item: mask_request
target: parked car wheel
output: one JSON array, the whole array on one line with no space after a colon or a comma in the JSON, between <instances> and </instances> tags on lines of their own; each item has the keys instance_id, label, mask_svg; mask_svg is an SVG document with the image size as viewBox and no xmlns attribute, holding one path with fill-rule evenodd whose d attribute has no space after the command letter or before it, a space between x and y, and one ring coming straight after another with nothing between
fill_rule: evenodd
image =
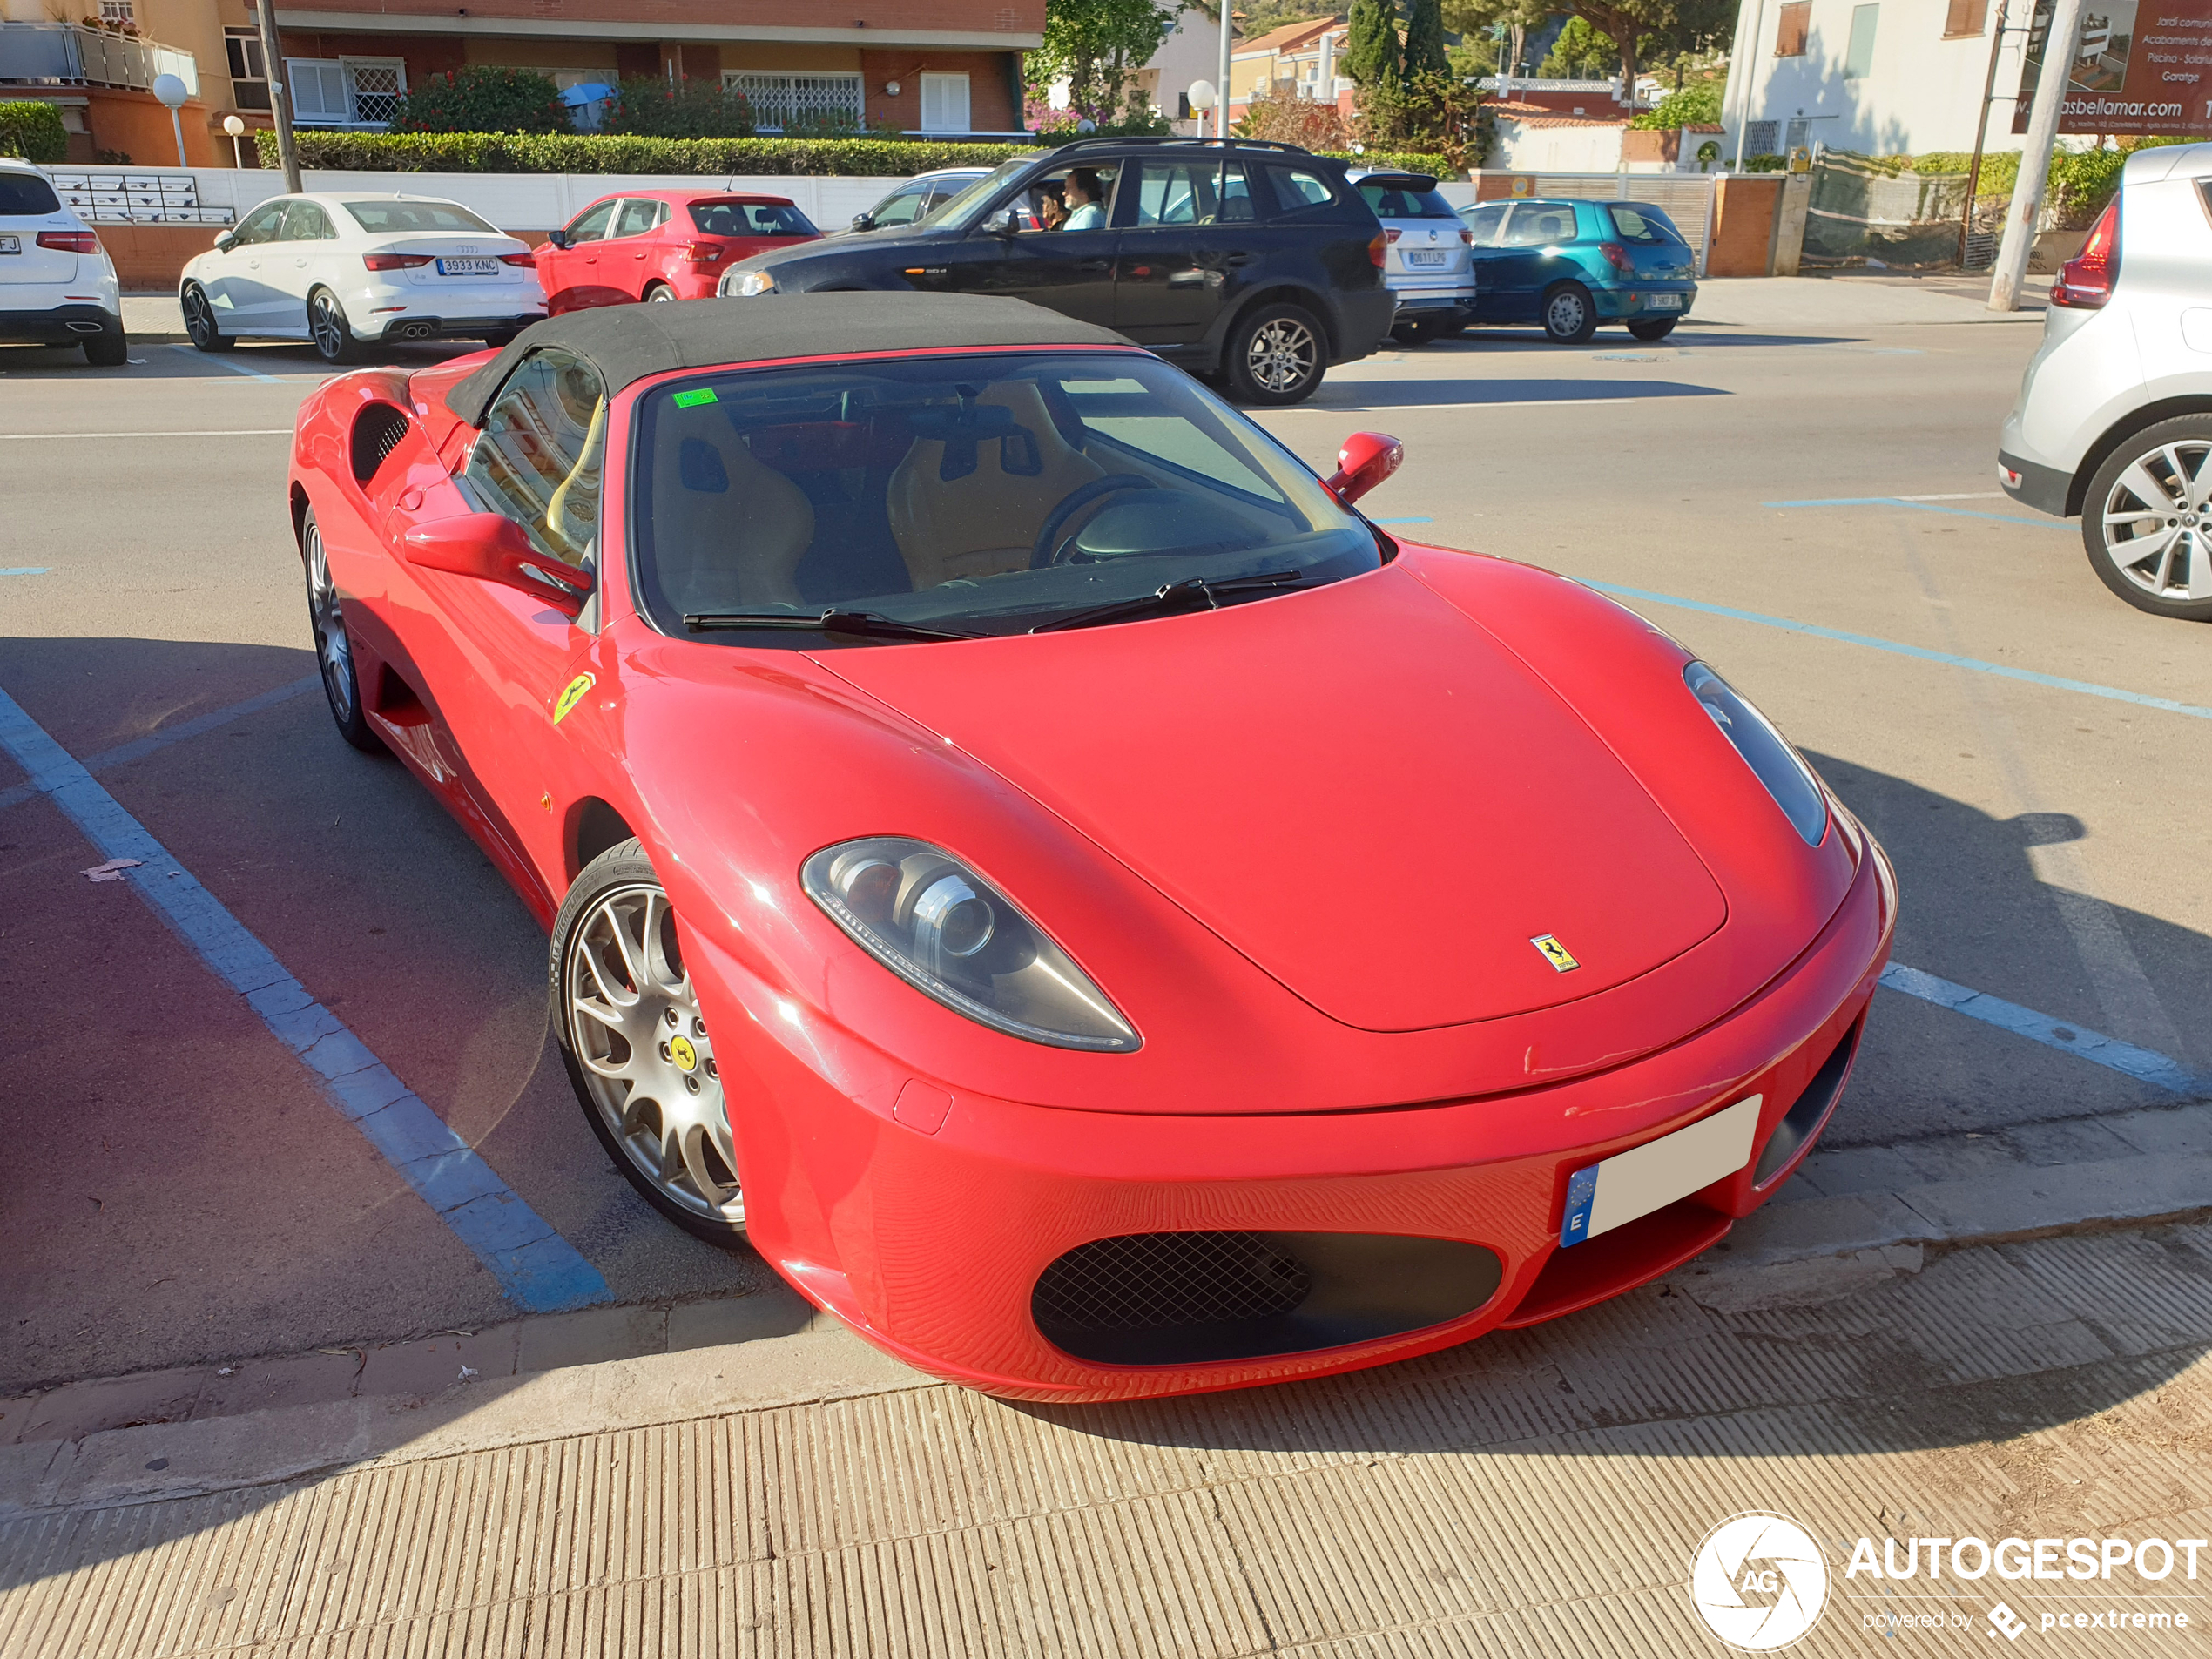
<instances>
[{"instance_id":1,"label":"parked car wheel","mask_svg":"<svg viewBox=\"0 0 2212 1659\"><path fill-rule=\"evenodd\" d=\"M186 283L180 293L180 305L187 335L194 347L201 352L212 353L227 352L235 347L236 340L219 333L213 308L204 289L197 283Z\"/></svg>"},{"instance_id":2,"label":"parked car wheel","mask_svg":"<svg viewBox=\"0 0 2212 1659\"><path fill-rule=\"evenodd\" d=\"M313 640L330 711L341 736L349 745L366 752L381 752L385 745L365 718L356 669L336 589L331 577L316 517L311 509L302 521L301 543Z\"/></svg>"},{"instance_id":3,"label":"parked car wheel","mask_svg":"<svg viewBox=\"0 0 2212 1659\"><path fill-rule=\"evenodd\" d=\"M1231 329L1224 354L1224 369L1231 395L1240 401L1277 406L1296 403L1310 396L1320 383L1326 366L1326 351L1320 326L1307 311L1287 303L1258 307Z\"/></svg>"},{"instance_id":4,"label":"parked car wheel","mask_svg":"<svg viewBox=\"0 0 2212 1659\"><path fill-rule=\"evenodd\" d=\"M1675 330L1678 319L1666 318L1633 321L1627 326L1633 337L1642 341L1654 341L1664 339Z\"/></svg>"},{"instance_id":5,"label":"parked car wheel","mask_svg":"<svg viewBox=\"0 0 2212 1659\"><path fill-rule=\"evenodd\" d=\"M2089 561L2107 587L2130 604L2155 616L2212 622L2212 417L2200 413L2159 422L2122 442L2095 472L2084 497L2081 530Z\"/></svg>"},{"instance_id":6,"label":"parked car wheel","mask_svg":"<svg viewBox=\"0 0 2212 1659\"><path fill-rule=\"evenodd\" d=\"M1578 283L1562 282L1555 286L1544 295L1541 315L1546 334L1554 343L1579 345L1588 342L1595 334L1597 324L1596 308L1588 290Z\"/></svg>"},{"instance_id":7,"label":"parked car wheel","mask_svg":"<svg viewBox=\"0 0 2212 1659\"><path fill-rule=\"evenodd\" d=\"M361 354L360 343L354 337L339 300L327 288L318 288L310 294L307 304L310 338L319 355L327 363L347 364L359 361Z\"/></svg>"},{"instance_id":8,"label":"parked car wheel","mask_svg":"<svg viewBox=\"0 0 2212 1659\"><path fill-rule=\"evenodd\" d=\"M650 286L643 296L646 302L673 302L678 297L670 287L658 283Z\"/></svg>"},{"instance_id":9,"label":"parked car wheel","mask_svg":"<svg viewBox=\"0 0 2212 1659\"><path fill-rule=\"evenodd\" d=\"M128 341L124 330L118 326L96 335L86 336L82 342L88 365L98 367L123 367L128 361Z\"/></svg>"},{"instance_id":10,"label":"parked car wheel","mask_svg":"<svg viewBox=\"0 0 2212 1659\"><path fill-rule=\"evenodd\" d=\"M548 966L552 1024L583 1114L617 1166L654 1208L698 1237L726 1245L744 1237L745 1209L719 1070L681 949L667 895L637 840L631 839L600 854L577 877L556 921Z\"/></svg>"}]
</instances>

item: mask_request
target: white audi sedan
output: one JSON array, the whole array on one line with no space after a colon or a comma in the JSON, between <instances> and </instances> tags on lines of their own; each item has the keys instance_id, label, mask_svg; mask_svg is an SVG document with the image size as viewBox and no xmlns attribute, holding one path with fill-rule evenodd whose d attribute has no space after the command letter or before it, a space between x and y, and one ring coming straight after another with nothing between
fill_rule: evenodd
<instances>
[{"instance_id":1,"label":"white audi sedan","mask_svg":"<svg viewBox=\"0 0 2212 1659\"><path fill-rule=\"evenodd\" d=\"M327 362L355 361L365 342L462 337L499 347L547 310L529 244L499 231L461 204L438 199L354 192L283 196L263 202L184 268L179 295L188 334L201 351L226 351L239 338L307 339Z\"/></svg>"}]
</instances>

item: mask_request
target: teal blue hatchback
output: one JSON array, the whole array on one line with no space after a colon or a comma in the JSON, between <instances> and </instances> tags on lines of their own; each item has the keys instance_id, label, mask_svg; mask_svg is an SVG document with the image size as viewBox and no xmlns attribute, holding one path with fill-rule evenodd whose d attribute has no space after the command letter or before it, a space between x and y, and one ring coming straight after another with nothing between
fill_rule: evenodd
<instances>
[{"instance_id":1,"label":"teal blue hatchback","mask_svg":"<svg viewBox=\"0 0 2212 1659\"><path fill-rule=\"evenodd\" d=\"M1656 341L1668 335L1695 303L1696 254L1664 211L1645 203L1543 199L1486 202L1459 210L1471 234L1478 294L1474 326L1537 324L1558 344L1587 343L1601 324L1622 323L1639 340Z\"/></svg>"}]
</instances>

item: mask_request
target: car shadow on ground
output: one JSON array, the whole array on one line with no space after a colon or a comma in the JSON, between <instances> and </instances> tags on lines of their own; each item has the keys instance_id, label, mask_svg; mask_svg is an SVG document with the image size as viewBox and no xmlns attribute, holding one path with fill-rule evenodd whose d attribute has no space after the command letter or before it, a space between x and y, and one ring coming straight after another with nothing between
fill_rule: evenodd
<instances>
[{"instance_id":1,"label":"car shadow on ground","mask_svg":"<svg viewBox=\"0 0 2212 1659\"><path fill-rule=\"evenodd\" d=\"M318 379L365 367L385 366L415 371L485 348L475 341L432 342L367 348L359 362L341 366L328 364L307 342L250 342L224 353L204 354L182 342L152 339L131 341L128 362L117 368L96 368L86 363L81 351L73 347L0 347L0 379L19 381L98 380L196 380L269 377L289 381Z\"/></svg>"},{"instance_id":2,"label":"car shadow on ground","mask_svg":"<svg viewBox=\"0 0 2212 1659\"><path fill-rule=\"evenodd\" d=\"M1539 402L1578 403L1730 396L1727 389L1667 381L1595 376L1577 378L1514 379L1468 378L1410 380L1398 377L1339 378L1325 382L1318 393L1295 408L1315 412L1343 408L1370 410L1475 408Z\"/></svg>"},{"instance_id":3,"label":"car shadow on ground","mask_svg":"<svg viewBox=\"0 0 2212 1659\"><path fill-rule=\"evenodd\" d=\"M1666 337L1654 341L1641 341L1622 330L1604 329L1580 346L1553 343L1536 329L1489 326L1471 327L1456 339L1436 341L1421 347L1398 346L1394 348L1419 354L1439 352L1512 349L1550 354L1668 351L1714 347L1783 347L1831 346L1865 343L1865 335L1738 332L1737 325L1716 322L1686 324Z\"/></svg>"}]
</instances>

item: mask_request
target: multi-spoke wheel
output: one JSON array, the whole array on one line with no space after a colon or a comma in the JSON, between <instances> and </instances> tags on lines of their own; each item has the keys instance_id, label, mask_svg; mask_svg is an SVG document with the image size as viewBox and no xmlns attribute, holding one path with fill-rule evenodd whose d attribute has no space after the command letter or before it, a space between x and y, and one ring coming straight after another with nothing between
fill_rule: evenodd
<instances>
[{"instance_id":1,"label":"multi-spoke wheel","mask_svg":"<svg viewBox=\"0 0 2212 1659\"><path fill-rule=\"evenodd\" d=\"M1564 282L1556 285L1544 294L1541 316L1547 336L1555 343L1580 345L1593 338L1597 326L1597 310L1589 291L1578 283Z\"/></svg>"},{"instance_id":2,"label":"multi-spoke wheel","mask_svg":"<svg viewBox=\"0 0 2212 1659\"><path fill-rule=\"evenodd\" d=\"M745 1210L720 1070L683 956L668 898L635 839L602 853L578 876L556 922L550 968L554 1022L579 1101L600 1140L622 1171L658 1210L700 1237L724 1244L743 1236Z\"/></svg>"},{"instance_id":3,"label":"multi-spoke wheel","mask_svg":"<svg viewBox=\"0 0 2212 1659\"><path fill-rule=\"evenodd\" d=\"M208 353L226 352L235 347L235 340L220 333L214 308L204 288L197 282L188 282L180 290L180 307L188 338L198 350Z\"/></svg>"},{"instance_id":4,"label":"multi-spoke wheel","mask_svg":"<svg viewBox=\"0 0 2212 1659\"><path fill-rule=\"evenodd\" d=\"M2091 563L2108 588L2132 604L2159 616L2212 621L2212 417L2194 414L2162 422L2122 442L2097 470L2083 501L2083 538Z\"/></svg>"},{"instance_id":5,"label":"multi-spoke wheel","mask_svg":"<svg viewBox=\"0 0 2212 1659\"><path fill-rule=\"evenodd\" d=\"M301 544L314 643L330 711L341 735L353 746L373 753L384 746L364 717L358 678L338 592L331 575L320 531L312 509L301 523Z\"/></svg>"},{"instance_id":6,"label":"multi-spoke wheel","mask_svg":"<svg viewBox=\"0 0 2212 1659\"><path fill-rule=\"evenodd\" d=\"M317 288L309 297L307 308L310 337L316 351L327 363L344 364L357 361L361 351L337 297L326 288Z\"/></svg>"},{"instance_id":7,"label":"multi-spoke wheel","mask_svg":"<svg viewBox=\"0 0 2212 1659\"><path fill-rule=\"evenodd\" d=\"M1301 401L1318 387L1327 361L1321 328L1309 313L1291 305L1262 306L1240 320L1231 332L1224 351L1224 368L1233 395L1243 401L1278 406Z\"/></svg>"}]
</instances>

